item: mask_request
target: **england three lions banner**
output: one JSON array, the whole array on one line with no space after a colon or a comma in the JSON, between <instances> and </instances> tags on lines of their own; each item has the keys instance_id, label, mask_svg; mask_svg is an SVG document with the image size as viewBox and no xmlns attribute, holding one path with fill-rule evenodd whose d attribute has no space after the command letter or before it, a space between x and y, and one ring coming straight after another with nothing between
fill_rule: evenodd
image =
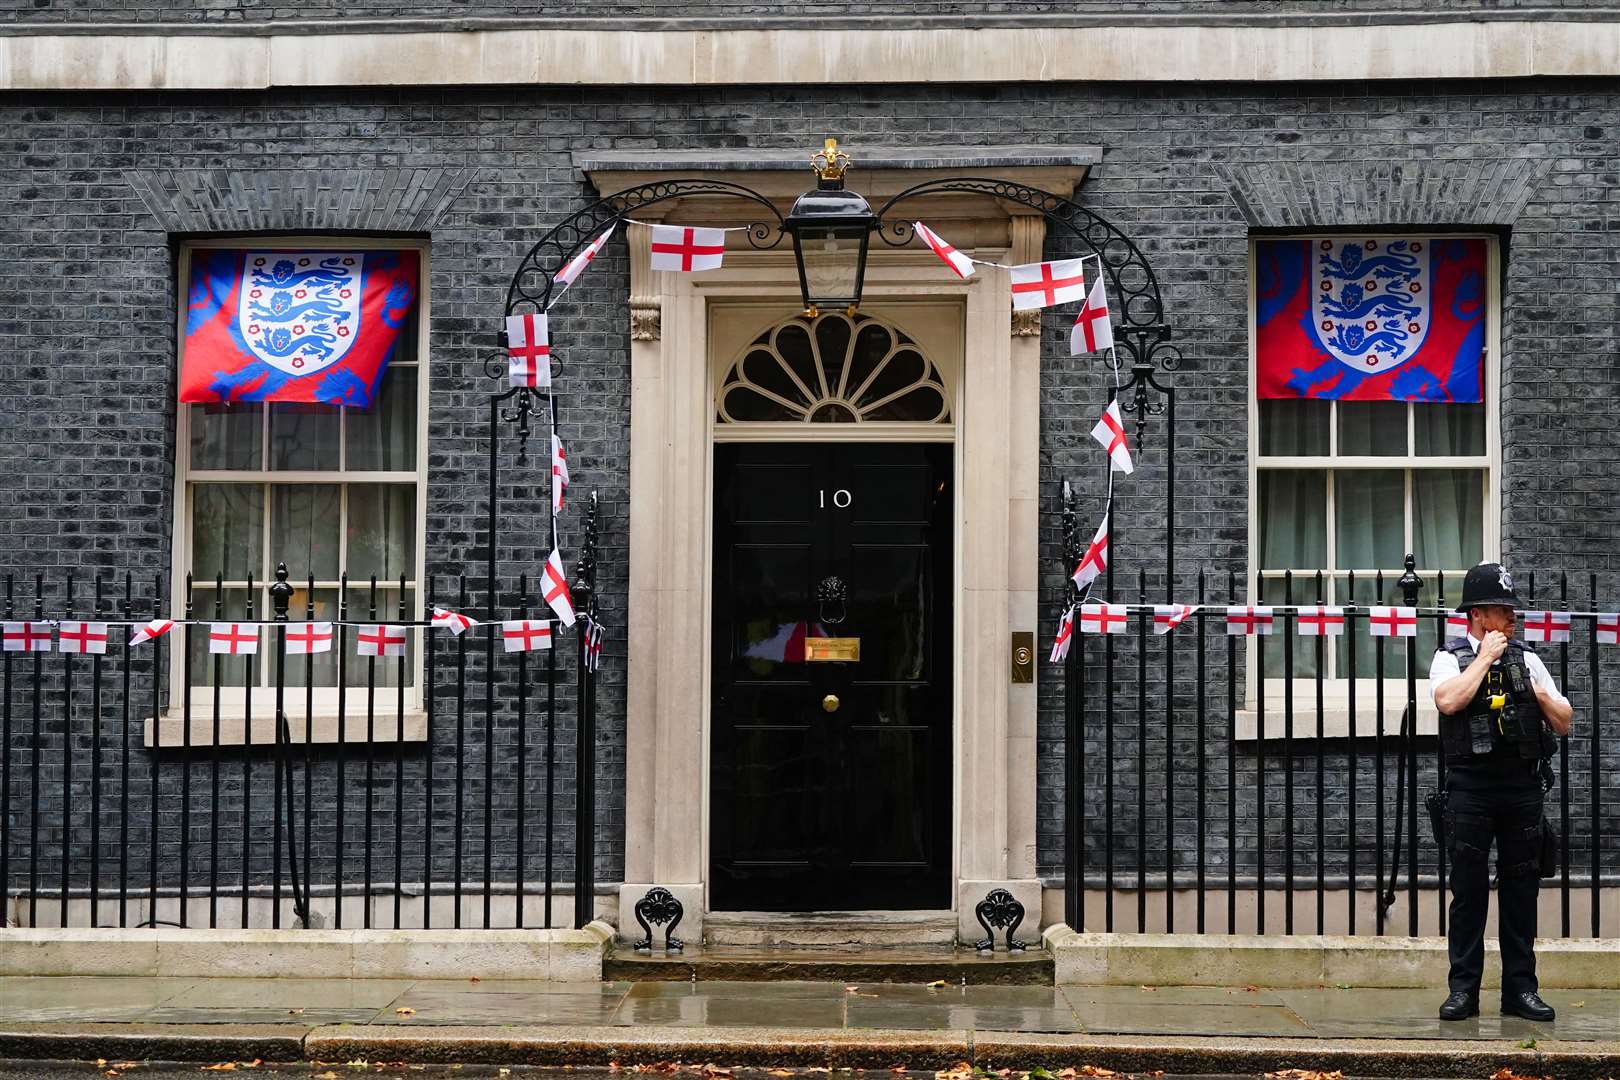
<instances>
[{"instance_id":1,"label":"england three lions banner","mask_svg":"<svg viewBox=\"0 0 1620 1080\"><path fill-rule=\"evenodd\" d=\"M1262 399L1303 398L1369 401L1476 402L1482 401L1486 300L1486 242L1481 239L1406 236L1369 238L1340 236L1258 241L1256 248L1257 396Z\"/></svg>"},{"instance_id":2,"label":"england three lions banner","mask_svg":"<svg viewBox=\"0 0 1620 1080\"><path fill-rule=\"evenodd\" d=\"M283 252L224 249L194 250L189 275L186 335L179 389L180 402L300 402L368 408L375 398L385 366L392 355L417 293L419 255L414 251Z\"/></svg>"}]
</instances>

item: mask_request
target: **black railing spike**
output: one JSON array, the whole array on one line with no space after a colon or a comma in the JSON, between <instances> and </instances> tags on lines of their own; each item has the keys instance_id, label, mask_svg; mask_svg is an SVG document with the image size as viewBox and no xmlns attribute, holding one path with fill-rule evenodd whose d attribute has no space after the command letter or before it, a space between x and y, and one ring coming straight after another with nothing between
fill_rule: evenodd
<instances>
[{"instance_id":1,"label":"black railing spike","mask_svg":"<svg viewBox=\"0 0 1620 1080\"><path fill-rule=\"evenodd\" d=\"M1396 583L1402 592L1406 606L1414 608L1417 604L1419 593L1423 586L1423 580L1415 573L1415 557L1411 552L1405 555L1404 566L1404 573Z\"/></svg>"},{"instance_id":2,"label":"black railing spike","mask_svg":"<svg viewBox=\"0 0 1620 1080\"><path fill-rule=\"evenodd\" d=\"M599 505L598 493L594 490L589 493L584 519L583 538L575 571L575 578L572 588L572 597L577 610L595 616L595 589L599 527L598 521Z\"/></svg>"},{"instance_id":3,"label":"black railing spike","mask_svg":"<svg viewBox=\"0 0 1620 1080\"><path fill-rule=\"evenodd\" d=\"M280 561L275 572L275 581L268 588L274 608L274 618L276 622L288 622L288 614L291 597L295 590L288 580L289 574L286 564Z\"/></svg>"}]
</instances>

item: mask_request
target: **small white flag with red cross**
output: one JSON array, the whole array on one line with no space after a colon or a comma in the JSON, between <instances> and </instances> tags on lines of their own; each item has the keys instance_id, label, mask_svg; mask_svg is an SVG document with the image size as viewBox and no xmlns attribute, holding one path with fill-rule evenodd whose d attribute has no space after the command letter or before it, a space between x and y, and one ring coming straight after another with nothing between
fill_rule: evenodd
<instances>
[{"instance_id":1,"label":"small white flag with red cross","mask_svg":"<svg viewBox=\"0 0 1620 1080\"><path fill-rule=\"evenodd\" d=\"M1525 642L1569 642L1571 637L1571 615L1566 612L1526 611L1522 613L1520 622Z\"/></svg>"},{"instance_id":2,"label":"small white flag with red cross","mask_svg":"<svg viewBox=\"0 0 1620 1080\"><path fill-rule=\"evenodd\" d=\"M1069 652L1072 639L1075 608L1071 605L1060 618L1058 627L1049 658L1049 662L1057 663L1065 660Z\"/></svg>"},{"instance_id":3,"label":"small white flag with red cross","mask_svg":"<svg viewBox=\"0 0 1620 1080\"><path fill-rule=\"evenodd\" d=\"M1273 633L1273 613L1270 607L1229 606L1226 610L1227 630L1228 635L1250 635L1268 636Z\"/></svg>"},{"instance_id":4,"label":"small white flag with red cross","mask_svg":"<svg viewBox=\"0 0 1620 1080\"><path fill-rule=\"evenodd\" d=\"M1110 349L1114 346L1104 280L1100 275L1091 289L1071 331L1071 354L1076 356Z\"/></svg>"},{"instance_id":5,"label":"small white flag with red cross","mask_svg":"<svg viewBox=\"0 0 1620 1080\"><path fill-rule=\"evenodd\" d=\"M1597 613L1595 617L1596 642L1600 644L1620 644L1620 613Z\"/></svg>"},{"instance_id":6,"label":"small white flag with red cross","mask_svg":"<svg viewBox=\"0 0 1620 1080\"><path fill-rule=\"evenodd\" d=\"M471 627L479 624L479 621L455 611L435 606L430 621L433 626L449 629L453 635L459 636Z\"/></svg>"},{"instance_id":7,"label":"small white flag with red cross","mask_svg":"<svg viewBox=\"0 0 1620 1080\"><path fill-rule=\"evenodd\" d=\"M1130 475L1135 469L1128 446L1118 401L1114 399L1110 401L1101 418L1090 433L1106 450L1111 461L1110 470Z\"/></svg>"},{"instance_id":8,"label":"small white flag with red cross","mask_svg":"<svg viewBox=\"0 0 1620 1080\"><path fill-rule=\"evenodd\" d=\"M374 625L363 625L358 628L356 639L356 654L362 657L397 657L404 656L407 642L407 628L402 626Z\"/></svg>"},{"instance_id":9,"label":"small white flag with red cross","mask_svg":"<svg viewBox=\"0 0 1620 1080\"><path fill-rule=\"evenodd\" d=\"M209 624L209 653L214 654L237 655L257 655L259 643L259 629L258 624L223 622Z\"/></svg>"},{"instance_id":10,"label":"small white flag with red cross","mask_svg":"<svg viewBox=\"0 0 1620 1080\"><path fill-rule=\"evenodd\" d=\"M1198 609L1199 605L1168 604L1166 605L1155 605L1154 612L1153 631L1156 636L1167 634L1177 627Z\"/></svg>"},{"instance_id":11,"label":"small white flag with red cross","mask_svg":"<svg viewBox=\"0 0 1620 1080\"><path fill-rule=\"evenodd\" d=\"M5 622L0 625L0 644L5 652L50 652L52 634L50 622L40 622Z\"/></svg>"},{"instance_id":12,"label":"small white flag with red cross","mask_svg":"<svg viewBox=\"0 0 1620 1080\"><path fill-rule=\"evenodd\" d=\"M69 621L63 621L58 624L58 648L61 653L102 655L106 653L109 635L107 623Z\"/></svg>"},{"instance_id":13,"label":"small white flag with red cross","mask_svg":"<svg viewBox=\"0 0 1620 1080\"><path fill-rule=\"evenodd\" d=\"M564 625L570 627L574 625L576 619L565 569L559 551L554 548L543 568L541 582L542 596Z\"/></svg>"},{"instance_id":14,"label":"small white flag with red cross","mask_svg":"<svg viewBox=\"0 0 1620 1080\"><path fill-rule=\"evenodd\" d=\"M563 505L564 493L569 481L569 476L564 448L560 439L553 430L551 437L552 505L553 514L559 513Z\"/></svg>"},{"instance_id":15,"label":"small white flag with red cross","mask_svg":"<svg viewBox=\"0 0 1620 1080\"><path fill-rule=\"evenodd\" d=\"M664 225L651 226L650 249L650 266L654 271L694 272L721 268L725 247L725 234L722 228L699 228Z\"/></svg>"},{"instance_id":16,"label":"small white flag with red cross","mask_svg":"<svg viewBox=\"0 0 1620 1080\"><path fill-rule=\"evenodd\" d=\"M138 629L127 644L131 646L138 645L165 635L171 632L175 624L172 620L154 618Z\"/></svg>"},{"instance_id":17,"label":"small white flag with red cross","mask_svg":"<svg viewBox=\"0 0 1620 1080\"><path fill-rule=\"evenodd\" d=\"M506 317L507 344L509 359L509 384L515 387L546 388L551 386L551 360L549 342L548 317L543 313L526 313Z\"/></svg>"},{"instance_id":18,"label":"small white flag with red cross","mask_svg":"<svg viewBox=\"0 0 1620 1080\"><path fill-rule=\"evenodd\" d=\"M1012 300L1014 310L1038 309L1083 299L1085 295L1082 258L1020 265L1010 267Z\"/></svg>"},{"instance_id":19,"label":"small white flag with red cross","mask_svg":"<svg viewBox=\"0 0 1620 1080\"><path fill-rule=\"evenodd\" d=\"M1106 569L1108 558L1109 534L1108 515L1105 513L1091 542L1071 576L1077 588L1083 590Z\"/></svg>"},{"instance_id":20,"label":"small white flag with red cross","mask_svg":"<svg viewBox=\"0 0 1620 1080\"><path fill-rule=\"evenodd\" d=\"M1415 608L1407 607L1394 607L1374 606L1370 608L1369 631L1372 636L1397 637L1415 637L1417 632L1417 616Z\"/></svg>"},{"instance_id":21,"label":"small white flag with red cross","mask_svg":"<svg viewBox=\"0 0 1620 1080\"><path fill-rule=\"evenodd\" d=\"M1316 605L1299 607L1296 619L1297 632L1301 636L1341 636L1345 629L1345 618L1343 606L1332 606Z\"/></svg>"},{"instance_id":22,"label":"small white flag with red cross","mask_svg":"<svg viewBox=\"0 0 1620 1080\"><path fill-rule=\"evenodd\" d=\"M1125 605L1104 603L1087 603L1080 607L1079 620L1079 631L1084 634L1117 634L1126 632L1128 620L1128 613Z\"/></svg>"},{"instance_id":23,"label":"small white flag with red cross","mask_svg":"<svg viewBox=\"0 0 1620 1080\"><path fill-rule=\"evenodd\" d=\"M560 288L550 302L555 303L556 299L578 278L600 252L611 236L616 226L616 221L600 234L591 244L572 259L557 272L554 279Z\"/></svg>"},{"instance_id":24,"label":"small white flag with red cross","mask_svg":"<svg viewBox=\"0 0 1620 1080\"><path fill-rule=\"evenodd\" d=\"M289 625L285 632L286 638L286 650L289 655L306 655L330 652L333 646L334 632L332 622L307 622L307 623Z\"/></svg>"},{"instance_id":25,"label":"small white flag with red cross","mask_svg":"<svg viewBox=\"0 0 1620 1080\"><path fill-rule=\"evenodd\" d=\"M500 625L504 649L507 653L545 650L552 648L552 633L550 621L521 619L503 621Z\"/></svg>"},{"instance_id":26,"label":"small white flag with red cross","mask_svg":"<svg viewBox=\"0 0 1620 1080\"><path fill-rule=\"evenodd\" d=\"M1461 639L1467 637L1469 624L1466 612L1458 611L1448 613L1446 621L1446 640Z\"/></svg>"},{"instance_id":27,"label":"small white flag with red cross","mask_svg":"<svg viewBox=\"0 0 1620 1080\"><path fill-rule=\"evenodd\" d=\"M948 265L959 278L965 279L974 273L974 265L972 259L964 255L921 222L914 222L914 228L917 234L938 257Z\"/></svg>"},{"instance_id":28,"label":"small white flag with red cross","mask_svg":"<svg viewBox=\"0 0 1620 1080\"><path fill-rule=\"evenodd\" d=\"M587 670L595 672L600 669L601 655L605 633L605 629L600 622L587 615L588 626L585 637L585 663Z\"/></svg>"}]
</instances>

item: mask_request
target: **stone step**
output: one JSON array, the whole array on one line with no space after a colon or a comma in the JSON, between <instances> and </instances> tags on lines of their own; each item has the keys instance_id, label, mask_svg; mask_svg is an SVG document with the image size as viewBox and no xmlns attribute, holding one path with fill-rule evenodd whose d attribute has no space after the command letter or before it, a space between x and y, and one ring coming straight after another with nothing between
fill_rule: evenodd
<instances>
[{"instance_id":1,"label":"stone step","mask_svg":"<svg viewBox=\"0 0 1620 1080\"><path fill-rule=\"evenodd\" d=\"M704 916L704 944L720 946L762 947L813 947L852 948L925 945L950 946L956 943L957 917L951 911L854 911L790 913L772 912L709 912Z\"/></svg>"},{"instance_id":2,"label":"stone step","mask_svg":"<svg viewBox=\"0 0 1620 1080\"><path fill-rule=\"evenodd\" d=\"M1037 942L1021 953L979 954L972 949L949 946L840 948L816 947L687 946L684 953L639 954L620 941L604 962L604 981L693 981L698 982L837 981L849 986L865 983L928 984L942 979L947 985L1053 985L1054 976L1053 958Z\"/></svg>"}]
</instances>

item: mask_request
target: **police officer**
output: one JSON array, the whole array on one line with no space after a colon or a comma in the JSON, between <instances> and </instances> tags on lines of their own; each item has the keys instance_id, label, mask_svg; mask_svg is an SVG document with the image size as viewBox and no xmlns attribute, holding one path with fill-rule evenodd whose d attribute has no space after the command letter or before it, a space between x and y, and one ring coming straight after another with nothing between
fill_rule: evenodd
<instances>
[{"instance_id":1,"label":"police officer","mask_svg":"<svg viewBox=\"0 0 1620 1080\"><path fill-rule=\"evenodd\" d=\"M1495 563L1481 563L1466 574L1460 607L1468 621L1467 637L1449 641L1435 654L1429 674L1447 766L1446 787L1452 894L1448 922L1449 995L1438 1011L1444 1021L1477 1016L1489 888L1488 857L1494 839L1497 849L1502 1013L1549 1022L1556 1014L1539 996L1533 948L1536 933L1540 838L1543 804L1542 762L1557 748L1552 734L1568 735L1573 709L1535 653L1513 637L1518 602L1508 570Z\"/></svg>"}]
</instances>

